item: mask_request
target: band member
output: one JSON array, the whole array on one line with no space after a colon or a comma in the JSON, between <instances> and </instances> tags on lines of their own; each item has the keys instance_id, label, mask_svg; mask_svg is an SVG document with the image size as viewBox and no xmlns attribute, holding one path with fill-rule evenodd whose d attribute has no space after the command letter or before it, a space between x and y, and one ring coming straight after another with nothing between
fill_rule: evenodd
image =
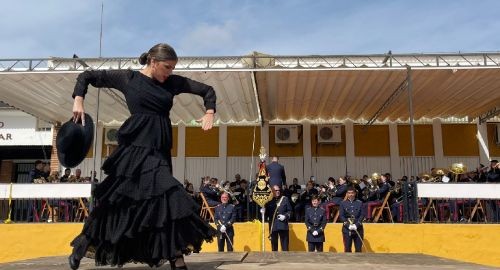
<instances>
[{"instance_id":1,"label":"band member","mask_svg":"<svg viewBox=\"0 0 500 270\"><path fill-rule=\"evenodd\" d=\"M364 205L365 212L366 214L366 218L371 221L372 215L372 211L374 207L379 206L381 205L385 197L390 190L390 185L387 181L389 177L385 174L381 174L383 175L380 175L380 180L381 182L379 186L376 182L372 183L375 188L368 187L369 193L368 200ZM374 181L376 180L369 179L370 182L370 180Z\"/></svg>"},{"instance_id":2,"label":"band member","mask_svg":"<svg viewBox=\"0 0 500 270\"><path fill-rule=\"evenodd\" d=\"M274 197L271 201L266 204L265 210L266 216L269 222L270 239L271 241L272 251L278 251L278 237L281 243L281 251L288 251L289 241L289 229L288 222L291 216L292 208L289 202L287 197L281 195L281 187L275 184L272 188Z\"/></svg>"},{"instance_id":3,"label":"band member","mask_svg":"<svg viewBox=\"0 0 500 270\"><path fill-rule=\"evenodd\" d=\"M238 221L243 221L243 217L247 210L247 205L249 197L248 194L249 194L248 183L245 179L241 179L240 182L239 187L235 188L235 193L237 193L236 198L237 201L239 202L238 205L235 205L237 220Z\"/></svg>"},{"instance_id":4,"label":"band member","mask_svg":"<svg viewBox=\"0 0 500 270\"><path fill-rule=\"evenodd\" d=\"M326 202L322 204L322 206L326 211L326 215L328 220L330 217L330 209L336 205L339 205L341 201L343 201L345 197L347 190L348 185L344 177L339 177L338 181L338 185L335 185L335 179L331 176L328 181L328 191L327 189L328 198Z\"/></svg>"},{"instance_id":5,"label":"band member","mask_svg":"<svg viewBox=\"0 0 500 270\"><path fill-rule=\"evenodd\" d=\"M304 209L309 207L311 204L311 199L313 195L318 195L318 191L314 186L314 182L312 181L308 181L306 185L306 190L301 193L303 194L300 194L299 199L297 203L294 208L295 220L297 221L301 221L303 216L301 215L304 213Z\"/></svg>"},{"instance_id":6,"label":"band member","mask_svg":"<svg viewBox=\"0 0 500 270\"><path fill-rule=\"evenodd\" d=\"M277 156L273 156L272 158L272 162L266 166L266 170L269 176L269 183L271 187L275 185L278 185L281 189L285 184L286 186L286 178L284 166L278 163L279 158Z\"/></svg>"},{"instance_id":7,"label":"band member","mask_svg":"<svg viewBox=\"0 0 500 270\"><path fill-rule=\"evenodd\" d=\"M498 160L491 160L490 162L490 166L487 168L486 173L486 181L492 183L496 183L500 182L500 166L498 162Z\"/></svg>"},{"instance_id":8,"label":"band member","mask_svg":"<svg viewBox=\"0 0 500 270\"><path fill-rule=\"evenodd\" d=\"M216 206L221 202L217 201L219 200L219 194L220 190L218 187L217 181L216 177L211 179L205 179L203 185L200 189L200 192L204 195L207 202L209 206Z\"/></svg>"},{"instance_id":9,"label":"band member","mask_svg":"<svg viewBox=\"0 0 500 270\"><path fill-rule=\"evenodd\" d=\"M326 226L327 221L325 211L324 209L319 207L320 202L318 197L314 194L311 201L312 207L306 209L305 216L305 222L307 229L307 234L306 239L308 243L308 251L312 252L316 251L321 252L323 251L323 244L325 240L324 230Z\"/></svg>"},{"instance_id":10,"label":"band member","mask_svg":"<svg viewBox=\"0 0 500 270\"><path fill-rule=\"evenodd\" d=\"M234 230L233 225L236 218L235 206L229 203L229 194L225 191L221 196L221 201L222 203L215 208L215 223L220 234L218 238L218 252L224 252L225 243L227 243L227 251L232 253L233 249Z\"/></svg>"},{"instance_id":11,"label":"band member","mask_svg":"<svg viewBox=\"0 0 500 270\"><path fill-rule=\"evenodd\" d=\"M347 191L347 200L341 202L340 207L340 211L339 218L343 224L342 228L342 232L345 252L352 252L351 248L354 241L355 252L361 252L363 243L364 234L362 222L364 218L362 207L362 202L356 199L356 189L350 186Z\"/></svg>"},{"instance_id":12,"label":"band member","mask_svg":"<svg viewBox=\"0 0 500 270\"><path fill-rule=\"evenodd\" d=\"M348 186L346 181L343 177L339 177L338 182L338 184L334 190L335 192L331 194L333 195L330 200L332 202L336 204L340 204L340 202L344 200L347 190ZM332 187L328 187L331 188L329 189L333 191Z\"/></svg>"},{"instance_id":13,"label":"band member","mask_svg":"<svg viewBox=\"0 0 500 270\"><path fill-rule=\"evenodd\" d=\"M292 183L293 184L289 186L289 189L292 194L299 193L301 192L299 192L301 188L302 187L298 184L298 180L297 178L293 178Z\"/></svg>"}]
</instances>

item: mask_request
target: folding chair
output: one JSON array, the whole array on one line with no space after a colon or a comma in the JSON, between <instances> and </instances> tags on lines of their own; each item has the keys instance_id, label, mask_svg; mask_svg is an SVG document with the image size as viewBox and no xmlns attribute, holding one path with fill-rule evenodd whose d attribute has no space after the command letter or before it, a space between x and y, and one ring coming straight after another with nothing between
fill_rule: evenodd
<instances>
[{"instance_id":1,"label":"folding chair","mask_svg":"<svg viewBox=\"0 0 500 270\"><path fill-rule=\"evenodd\" d=\"M336 205L334 205L334 208L335 214L332 222L335 223L336 223L339 217L340 209L339 210L340 204ZM345 201L347 198L347 193L344 197L343 201Z\"/></svg>"},{"instance_id":2,"label":"folding chair","mask_svg":"<svg viewBox=\"0 0 500 270\"><path fill-rule=\"evenodd\" d=\"M207 219L211 222L215 222L214 214L215 208L210 206L209 205L203 193L204 192L201 192L199 193L202 200L202 205L200 213L200 217L207 221Z\"/></svg>"},{"instance_id":3,"label":"folding chair","mask_svg":"<svg viewBox=\"0 0 500 270\"><path fill-rule=\"evenodd\" d=\"M77 222L83 221L83 220L89 216L89 212L87 207L85 203L82 198L79 198L78 201L78 207L76 212L74 221Z\"/></svg>"},{"instance_id":4,"label":"folding chair","mask_svg":"<svg viewBox=\"0 0 500 270\"><path fill-rule=\"evenodd\" d=\"M48 222L57 221L57 218L56 218L54 209L47 199L42 199L42 206L40 211L39 218L42 219L44 218L44 214L47 214L47 220Z\"/></svg>"},{"instance_id":5,"label":"folding chair","mask_svg":"<svg viewBox=\"0 0 500 270\"><path fill-rule=\"evenodd\" d=\"M428 203L426 207L425 205L425 210L419 203L419 211L421 214L420 224L421 223L423 223L428 213L430 213L429 210L431 210L434 212L434 216L437 218L438 216L436 208L434 203L433 198L430 198ZM423 214L422 212L423 209Z\"/></svg>"},{"instance_id":6,"label":"folding chair","mask_svg":"<svg viewBox=\"0 0 500 270\"><path fill-rule=\"evenodd\" d=\"M485 213L483 205L483 201L479 199L477 199L469 218L468 221L470 223L475 214L478 214L478 220L480 219L479 212L482 212L482 214L484 218L484 222L487 222L487 218Z\"/></svg>"},{"instance_id":7,"label":"folding chair","mask_svg":"<svg viewBox=\"0 0 500 270\"><path fill-rule=\"evenodd\" d=\"M391 222L392 223L394 222L392 216L392 215L388 201L391 194L392 193L388 192L385 197L381 205L380 206L376 206L372 211L372 216L374 216L373 222L376 224L382 215L384 210L386 210L387 211L389 215L389 219Z\"/></svg>"}]
</instances>

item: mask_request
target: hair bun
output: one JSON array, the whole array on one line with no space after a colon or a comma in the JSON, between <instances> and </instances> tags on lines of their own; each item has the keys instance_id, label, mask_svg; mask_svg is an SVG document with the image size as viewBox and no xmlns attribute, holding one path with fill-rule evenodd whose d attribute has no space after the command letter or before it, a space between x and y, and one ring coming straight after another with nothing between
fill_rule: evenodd
<instances>
[{"instance_id":1,"label":"hair bun","mask_svg":"<svg viewBox=\"0 0 500 270\"><path fill-rule=\"evenodd\" d=\"M145 65L147 63L148 57L148 53L142 53L140 57L139 58L139 62L141 65Z\"/></svg>"}]
</instances>

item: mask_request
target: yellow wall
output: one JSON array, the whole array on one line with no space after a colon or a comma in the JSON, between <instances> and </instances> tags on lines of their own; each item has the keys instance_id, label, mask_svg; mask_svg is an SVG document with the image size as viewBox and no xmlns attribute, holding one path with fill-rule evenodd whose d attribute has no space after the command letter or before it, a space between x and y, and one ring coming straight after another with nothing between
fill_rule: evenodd
<instances>
[{"instance_id":1,"label":"yellow wall","mask_svg":"<svg viewBox=\"0 0 500 270\"><path fill-rule=\"evenodd\" d=\"M491 123L487 125L487 131L489 151L490 156L495 157L496 157L500 156L500 145L497 145L495 141L495 134L496 124L500 124L498 123Z\"/></svg>"},{"instance_id":2,"label":"yellow wall","mask_svg":"<svg viewBox=\"0 0 500 270\"><path fill-rule=\"evenodd\" d=\"M433 130L432 125L414 125L415 145L415 154L418 156L434 156ZM411 156L411 134L409 125L398 125L398 138L399 152L400 156Z\"/></svg>"},{"instance_id":3,"label":"yellow wall","mask_svg":"<svg viewBox=\"0 0 500 270\"><path fill-rule=\"evenodd\" d=\"M261 143L261 138L260 134L261 130L260 127L227 127L227 156L252 156L252 147L254 151L253 155L255 156L259 154ZM253 148L254 134L255 129L255 145Z\"/></svg>"},{"instance_id":4,"label":"yellow wall","mask_svg":"<svg viewBox=\"0 0 500 270\"><path fill-rule=\"evenodd\" d=\"M185 151L186 157L219 157L219 128L215 127L207 131L205 131L199 127L186 127L186 140Z\"/></svg>"},{"instance_id":5,"label":"yellow wall","mask_svg":"<svg viewBox=\"0 0 500 270\"><path fill-rule=\"evenodd\" d=\"M303 137L302 126L299 126L299 143L295 144L275 144L275 126L269 126L269 147L268 154L271 156L278 156L282 157L283 156L290 157L299 156L303 156Z\"/></svg>"},{"instance_id":6,"label":"yellow wall","mask_svg":"<svg viewBox=\"0 0 500 270\"><path fill-rule=\"evenodd\" d=\"M317 131L317 125L311 125L311 152L313 157L326 156L345 156L346 152L345 135L345 126L341 126L341 134L342 142L338 144L319 144L317 138L318 129Z\"/></svg>"},{"instance_id":7,"label":"yellow wall","mask_svg":"<svg viewBox=\"0 0 500 270\"><path fill-rule=\"evenodd\" d=\"M354 138L355 156L390 156L390 149L389 130L387 125L372 125L365 129L363 125L354 125Z\"/></svg>"},{"instance_id":8,"label":"yellow wall","mask_svg":"<svg viewBox=\"0 0 500 270\"><path fill-rule=\"evenodd\" d=\"M364 252L385 253L420 253L468 262L476 263L500 267L500 224L365 224L365 247ZM69 243L82 229L82 223L65 224L0 224L0 263L49 256L65 256L70 254L71 250ZM235 223L235 251L260 251L262 241L260 223ZM323 250L333 252L343 252L341 232L341 223L330 224L326 228L326 241ZM290 251L306 251L305 237L306 233L305 225L300 223L291 224L290 239ZM202 252L213 252L217 250L216 241L204 245ZM270 242L265 238L266 251L270 251ZM265 229L269 228L266 223Z\"/></svg>"},{"instance_id":9,"label":"yellow wall","mask_svg":"<svg viewBox=\"0 0 500 270\"><path fill-rule=\"evenodd\" d=\"M477 132L476 124L442 124L442 132L443 150L444 156L479 156L479 149L477 140L476 136Z\"/></svg>"}]
</instances>

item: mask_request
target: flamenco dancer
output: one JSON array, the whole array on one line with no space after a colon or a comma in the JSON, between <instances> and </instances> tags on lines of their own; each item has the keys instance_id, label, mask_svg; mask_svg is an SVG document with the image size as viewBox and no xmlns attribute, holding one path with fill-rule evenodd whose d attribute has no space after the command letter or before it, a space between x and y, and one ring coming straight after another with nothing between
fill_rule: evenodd
<instances>
[{"instance_id":1,"label":"flamenco dancer","mask_svg":"<svg viewBox=\"0 0 500 270\"><path fill-rule=\"evenodd\" d=\"M71 269L78 269L81 259L86 256L95 259L96 265L123 265L130 262L146 263L151 267L160 266L168 260L172 269L187 269L183 255L200 251L203 241L210 241L218 232L199 217L197 205L187 194L180 182L173 177L170 151L172 146L172 131L169 112L173 105L173 96L183 93L190 93L202 96L206 110L205 115L201 118L202 130L212 129L216 107L216 94L212 87L184 77L172 74L178 60L175 50L167 44L157 44L139 57L139 62L147 67L140 71L126 70L105 70L85 71L78 76L74 91L73 122L85 121L84 98L89 84L95 87L105 87L117 89L124 94L131 116L124 123L118 133L118 148L105 162L102 167L108 177L96 187L93 194L97 204L86 221L82 231L71 243L73 250L68 259Z\"/></svg>"}]
</instances>

